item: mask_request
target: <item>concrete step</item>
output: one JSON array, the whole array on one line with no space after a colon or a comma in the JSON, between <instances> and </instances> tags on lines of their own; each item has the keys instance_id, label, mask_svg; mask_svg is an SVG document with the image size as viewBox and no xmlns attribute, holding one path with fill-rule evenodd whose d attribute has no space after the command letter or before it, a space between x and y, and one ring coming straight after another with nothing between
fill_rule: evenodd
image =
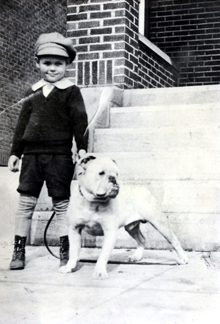
<instances>
[{"instance_id":1,"label":"concrete step","mask_svg":"<svg viewBox=\"0 0 220 324\"><path fill-rule=\"evenodd\" d=\"M148 128L171 127L173 126L175 128L177 124L181 127L185 127L194 129L196 125L200 125L218 127L220 124L220 107L219 103L209 104L174 105L150 106L121 107L112 107L110 110L110 128L127 128L131 127L136 128L144 127Z\"/></svg>"},{"instance_id":2,"label":"concrete step","mask_svg":"<svg viewBox=\"0 0 220 324\"><path fill-rule=\"evenodd\" d=\"M186 104L193 104L215 103L219 102L220 94L220 85L211 85L207 86L203 86L181 87L172 88L142 89L129 89L124 91L124 99L123 106L140 106L163 105L168 105L173 104L177 105Z\"/></svg>"},{"instance_id":3,"label":"concrete step","mask_svg":"<svg viewBox=\"0 0 220 324\"><path fill-rule=\"evenodd\" d=\"M156 180L154 181L162 180L160 181L167 180L171 181L174 180L182 180L186 179L195 180L220 180L220 151L212 151L205 148L200 148L196 149L187 147L183 150L179 148L173 149L167 149L153 150L145 152L118 152L96 153L97 156L108 156L115 160L118 166L120 173L120 179L129 182L133 181L134 183L138 182Z\"/></svg>"},{"instance_id":4,"label":"concrete step","mask_svg":"<svg viewBox=\"0 0 220 324\"><path fill-rule=\"evenodd\" d=\"M214 150L219 150L220 140L220 132L219 128L208 127L204 128L195 127L193 131L182 128L182 129L177 126L176 129L172 128L165 128L155 129L151 131L146 128L125 128L103 129L96 129L94 136L94 152L139 152L173 148L180 148L184 151L185 148L206 148Z\"/></svg>"},{"instance_id":5,"label":"concrete step","mask_svg":"<svg viewBox=\"0 0 220 324\"><path fill-rule=\"evenodd\" d=\"M220 233L219 229L220 219L220 201L219 197L220 187L219 181L194 181L189 179L180 181L150 181L141 183L130 183L122 181L121 186L126 186L127 190L134 187L146 186L157 199L158 189L164 194L160 203L159 198L157 202L162 204L162 211L169 216L172 227L185 249L202 250L214 250L219 247L220 239ZM34 213L32 221L31 234L31 244L37 245L43 244L43 233L46 225L52 213L45 204L46 200L50 205L50 198L45 196L42 191L39 201L38 207ZM141 226L146 239L146 248L155 248L168 249L169 245L158 232L154 230L150 224ZM52 245L59 245L59 239L57 235L56 216L52 222L48 230L47 237L48 243ZM121 229L117 243L117 247L135 247L136 245L132 239ZM83 246L100 246L103 238L96 238L96 243L93 238L88 235L83 235ZM72 187L76 185L77 181L72 181Z\"/></svg>"},{"instance_id":6,"label":"concrete step","mask_svg":"<svg viewBox=\"0 0 220 324\"><path fill-rule=\"evenodd\" d=\"M220 243L220 214L210 213L212 214L196 213L176 213L164 213L169 216L170 223L174 232L181 243L184 249L198 251L218 251ZM30 243L33 245L44 245L43 234L45 227L50 216L47 211L39 213L35 212L33 216L31 231L31 239ZM171 247L167 241L148 223L141 225L141 230L146 239L145 248L148 249L171 249ZM118 235L115 248L134 248L137 246L135 241L131 238L123 228L118 231ZM91 247L101 247L103 242L103 237L97 237L91 236L82 232L82 246ZM54 245L59 246L59 238L57 234L55 220L53 220L47 232L47 241L50 246Z\"/></svg>"},{"instance_id":7,"label":"concrete step","mask_svg":"<svg viewBox=\"0 0 220 324\"><path fill-rule=\"evenodd\" d=\"M178 238L181 243L182 247L186 250L203 251L218 251L220 242L220 214L216 214L192 213L168 213L170 223L174 232ZM171 248L169 244L158 231L157 231L148 223L146 224L141 224L141 230L146 240L145 247L149 249L169 249ZM119 230L116 245L117 248L134 248L137 246L135 241L131 239L131 238L123 228ZM96 247L102 247L103 237L96 237Z\"/></svg>"}]
</instances>

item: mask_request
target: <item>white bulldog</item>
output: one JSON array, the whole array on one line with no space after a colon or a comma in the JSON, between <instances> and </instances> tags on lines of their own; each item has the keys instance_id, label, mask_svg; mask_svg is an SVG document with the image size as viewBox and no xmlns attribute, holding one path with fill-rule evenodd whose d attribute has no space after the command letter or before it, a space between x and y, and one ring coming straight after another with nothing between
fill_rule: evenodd
<instances>
[{"instance_id":1,"label":"white bulldog","mask_svg":"<svg viewBox=\"0 0 220 324\"><path fill-rule=\"evenodd\" d=\"M187 259L183 250L178 240L172 230L168 219L161 211L155 198L151 194L147 188L141 187L125 192L119 187L118 180L118 169L116 163L112 159L105 157L96 157L92 155L88 155L80 161L77 169L78 177L78 185L73 190L67 214L69 222L69 231L70 253L69 260L67 264L59 269L59 272L64 273L72 272L76 270L81 244L81 231L83 230L92 235L99 236L104 235L103 246L100 255L96 264L93 277L103 279L108 277L107 271L106 267L112 251L115 245L118 229L124 226L126 231L137 241L138 247L134 254L130 257L130 261L137 261L141 260L143 253L145 240L143 235L140 230L140 223L144 223L148 222L163 235L176 251L178 255L178 264L187 264Z\"/></svg>"}]
</instances>

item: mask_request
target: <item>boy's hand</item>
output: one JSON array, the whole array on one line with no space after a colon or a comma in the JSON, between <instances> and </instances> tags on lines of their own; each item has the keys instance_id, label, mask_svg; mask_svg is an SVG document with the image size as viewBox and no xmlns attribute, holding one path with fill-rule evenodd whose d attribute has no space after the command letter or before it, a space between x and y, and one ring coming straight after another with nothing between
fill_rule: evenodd
<instances>
[{"instance_id":1,"label":"boy's hand","mask_svg":"<svg viewBox=\"0 0 220 324\"><path fill-rule=\"evenodd\" d=\"M78 155L78 160L82 159L87 153L86 152L84 149L80 149L82 150L79 150Z\"/></svg>"},{"instance_id":2,"label":"boy's hand","mask_svg":"<svg viewBox=\"0 0 220 324\"><path fill-rule=\"evenodd\" d=\"M15 172L19 171L19 158L17 156L13 155L11 155L8 162L8 166L10 170L10 171Z\"/></svg>"}]
</instances>

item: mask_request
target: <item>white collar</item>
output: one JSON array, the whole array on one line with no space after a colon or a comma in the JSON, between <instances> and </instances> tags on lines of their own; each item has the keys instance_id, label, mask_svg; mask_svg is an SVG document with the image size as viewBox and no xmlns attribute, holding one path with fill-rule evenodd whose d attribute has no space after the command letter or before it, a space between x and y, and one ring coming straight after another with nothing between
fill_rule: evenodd
<instances>
[{"instance_id":1,"label":"white collar","mask_svg":"<svg viewBox=\"0 0 220 324\"><path fill-rule=\"evenodd\" d=\"M62 79L56 82L52 83L50 83L52 85L57 88L62 90L74 85L74 84L70 79L66 78L62 78ZM32 90L35 91L36 91L44 86L49 83L49 82L48 82L43 79L40 80L32 86Z\"/></svg>"}]
</instances>

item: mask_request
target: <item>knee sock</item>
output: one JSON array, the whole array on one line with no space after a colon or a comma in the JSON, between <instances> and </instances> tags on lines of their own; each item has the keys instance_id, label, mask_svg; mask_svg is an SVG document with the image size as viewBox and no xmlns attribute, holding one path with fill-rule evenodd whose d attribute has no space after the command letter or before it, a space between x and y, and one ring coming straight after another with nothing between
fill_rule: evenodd
<instances>
[{"instance_id":1,"label":"knee sock","mask_svg":"<svg viewBox=\"0 0 220 324\"><path fill-rule=\"evenodd\" d=\"M58 234L60 237L68 235L68 223L66 214L69 203L69 198L66 199L52 198L54 210L56 214L56 222L57 226Z\"/></svg>"},{"instance_id":2,"label":"knee sock","mask_svg":"<svg viewBox=\"0 0 220 324\"><path fill-rule=\"evenodd\" d=\"M32 216L37 202L37 198L35 197L21 194L19 200L19 204L15 220L15 235L17 235L23 237L27 237L29 233Z\"/></svg>"}]
</instances>

